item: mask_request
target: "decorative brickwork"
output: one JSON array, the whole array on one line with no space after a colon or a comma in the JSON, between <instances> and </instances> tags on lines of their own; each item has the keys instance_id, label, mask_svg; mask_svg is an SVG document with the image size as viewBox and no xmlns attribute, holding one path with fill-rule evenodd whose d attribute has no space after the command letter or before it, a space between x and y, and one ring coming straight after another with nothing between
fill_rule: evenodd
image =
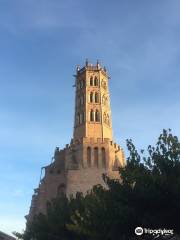
<instances>
[{"instance_id":1,"label":"decorative brickwork","mask_svg":"<svg viewBox=\"0 0 180 240\"><path fill-rule=\"evenodd\" d=\"M118 168L125 165L125 159L123 150L120 146L113 142L112 137L112 123L108 85L109 77L106 69L101 67L99 63L94 66L86 61L86 65L81 69L77 67L75 76L76 80L75 84L76 90L75 107L74 130L73 138L70 144L67 144L65 148L61 150L58 148L55 149L54 160L51 164L43 168L44 172L44 176L41 180L38 188L34 192L32 199L30 212L26 219L30 221L35 214L46 211L46 203L53 198L66 194L67 196L81 192L85 193L92 188L93 185L100 184L105 185L102 178L102 174L105 173L112 178L119 178Z\"/></svg>"}]
</instances>

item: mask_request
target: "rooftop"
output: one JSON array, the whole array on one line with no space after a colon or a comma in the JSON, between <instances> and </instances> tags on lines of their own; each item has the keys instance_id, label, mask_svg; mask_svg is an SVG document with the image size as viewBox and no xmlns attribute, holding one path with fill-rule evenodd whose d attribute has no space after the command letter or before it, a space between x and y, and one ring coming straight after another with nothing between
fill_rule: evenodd
<instances>
[{"instance_id":1,"label":"rooftop","mask_svg":"<svg viewBox=\"0 0 180 240\"><path fill-rule=\"evenodd\" d=\"M82 73L87 70L92 71L90 70L97 71L101 71L104 75L108 77L108 74L105 66L103 67L101 66L98 60L97 61L95 65L94 66L91 62L90 64L86 58L85 65L85 66L81 68L80 69L80 65L77 65L76 72L77 70L77 75Z\"/></svg>"}]
</instances>

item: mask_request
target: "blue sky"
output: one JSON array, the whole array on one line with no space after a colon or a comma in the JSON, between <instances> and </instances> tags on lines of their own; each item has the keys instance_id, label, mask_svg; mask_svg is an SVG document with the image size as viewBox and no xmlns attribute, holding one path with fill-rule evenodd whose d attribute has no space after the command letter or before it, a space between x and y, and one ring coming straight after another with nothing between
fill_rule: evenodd
<instances>
[{"instance_id":1,"label":"blue sky","mask_svg":"<svg viewBox=\"0 0 180 240\"><path fill-rule=\"evenodd\" d=\"M110 1L98 0L60 0L0 0L0 153L1 168L0 181L0 230L7 232L20 231L25 227L24 215L28 213L33 189L38 185L41 167L46 165L50 162L55 146L62 147L71 140L73 128L74 100L73 75L77 64L83 65L86 58L95 63L98 58L107 68L111 76L110 85L111 101L114 135L115 140L125 148L125 141L128 137L133 139L138 148L143 148L154 142L163 128L171 128L176 135L180 136L179 122L180 118L180 79L180 0L174 0L114 0Z\"/></svg>"}]
</instances>

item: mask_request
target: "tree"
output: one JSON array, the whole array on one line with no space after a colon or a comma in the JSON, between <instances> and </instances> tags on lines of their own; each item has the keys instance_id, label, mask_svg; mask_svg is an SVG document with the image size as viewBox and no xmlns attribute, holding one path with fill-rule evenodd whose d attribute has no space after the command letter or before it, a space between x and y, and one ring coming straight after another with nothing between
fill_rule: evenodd
<instances>
[{"instance_id":1,"label":"tree","mask_svg":"<svg viewBox=\"0 0 180 240\"><path fill-rule=\"evenodd\" d=\"M70 217L72 213L70 213L74 210L70 208L75 206L75 204L70 206L69 202L70 200L64 196L63 197L55 199L54 199L50 202L47 203L47 213L45 214L40 213L39 215L35 216L33 220L29 225L24 234L23 237L24 240L62 240L77 239L75 233L71 232L66 228L66 224L70 222Z\"/></svg>"},{"instance_id":2,"label":"tree","mask_svg":"<svg viewBox=\"0 0 180 240\"><path fill-rule=\"evenodd\" d=\"M86 211L77 213L73 215L74 222L70 229L80 232L86 232L90 239L132 239L136 239L134 231L137 226L153 229L157 229L161 228L172 229L178 234L180 233L180 223L179 219L180 213L180 144L177 137L172 135L170 130L163 130L163 133L159 136L156 147L148 146L147 153L144 152L138 153L131 139L126 141L129 152L129 156L125 168L120 168L121 182L112 180L105 176L104 177L109 189L105 190L99 187L92 190L91 194L86 196L85 199L91 198L91 203L94 202L94 204L86 204ZM143 239L151 237L152 240L152 236L143 236Z\"/></svg>"},{"instance_id":3,"label":"tree","mask_svg":"<svg viewBox=\"0 0 180 240\"><path fill-rule=\"evenodd\" d=\"M141 151L139 154L131 140L127 140L127 145L129 152L129 156L125 167L119 169L121 180L114 180L110 179L104 174L103 178L109 188L105 189L100 185L94 186L92 190L85 196L79 193L73 198L67 199L66 197L52 201L48 206L46 215L40 214L34 220L31 226L24 234L24 240L28 240L32 239L39 240L67 239L100 240L135 240L137 237L134 232L135 228L138 226L145 228L156 229L160 228L173 229L176 234L180 234L180 223L179 219L180 213L180 144L177 137L172 135L170 130L163 130L163 132L159 137L156 146L148 146L147 152ZM143 235L137 239L153 239L154 237L150 235Z\"/></svg>"}]
</instances>

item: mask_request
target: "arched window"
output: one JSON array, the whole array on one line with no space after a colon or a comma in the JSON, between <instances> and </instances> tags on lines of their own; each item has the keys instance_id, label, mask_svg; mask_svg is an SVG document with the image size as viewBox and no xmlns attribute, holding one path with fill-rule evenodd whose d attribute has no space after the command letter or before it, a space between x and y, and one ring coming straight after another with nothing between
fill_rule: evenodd
<instances>
[{"instance_id":1,"label":"arched window","mask_svg":"<svg viewBox=\"0 0 180 240\"><path fill-rule=\"evenodd\" d=\"M65 195L65 184L62 184L58 186L57 191L57 196L60 197L66 196Z\"/></svg>"},{"instance_id":2,"label":"arched window","mask_svg":"<svg viewBox=\"0 0 180 240\"><path fill-rule=\"evenodd\" d=\"M95 120L96 122L100 122L100 114L98 110L96 110L95 115Z\"/></svg>"},{"instance_id":3,"label":"arched window","mask_svg":"<svg viewBox=\"0 0 180 240\"><path fill-rule=\"evenodd\" d=\"M90 101L92 104L93 100L93 95L94 95L92 91L90 94Z\"/></svg>"},{"instance_id":4,"label":"arched window","mask_svg":"<svg viewBox=\"0 0 180 240\"><path fill-rule=\"evenodd\" d=\"M98 162L98 149L96 146L94 149L94 166L98 168L99 163Z\"/></svg>"},{"instance_id":5,"label":"arched window","mask_svg":"<svg viewBox=\"0 0 180 240\"><path fill-rule=\"evenodd\" d=\"M97 93L95 93L95 103L99 103L99 94Z\"/></svg>"},{"instance_id":6,"label":"arched window","mask_svg":"<svg viewBox=\"0 0 180 240\"><path fill-rule=\"evenodd\" d=\"M96 76L95 75L94 82L94 86L98 86L98 80Z\"/></svg>"},{"instance_id":7,"label":"arched window","mask_svg":"<svg viewBox=\"0 0 180 240\"><path fill-rule=\"evenodd\" d=\"M76 114L76 127L78 124L78 114Z\"/></svg>"},{"instance_id":8,"label":"arched window","mask_svg":"<svg viewBox=\"0 0 180 240\"><path fill-rule=\"evenodd\" d=\"M106 97L105 100L105 105L108 105L108 97Z\"/></svg>"},{"instance_id":9,"label":"arched window","mask_svg":"<svg viewBox=\"0 0 180 240\"><path fill-rule=\"evenodd\" d=\"M87 163L88 167L91 167L91 148L89 146L87 149Z\"/></svg>"},{"instance_id":10,"label":"arched window","mask_svg":"<svg viewBox=\"0 0 180 240\"><path fill-rule=\"evenodd\" d=\"M103 115L103 122L106 123L107 119L106 114L105 112Z\"/></svg>"},{"instance_id":11,"label":"arched window","mask_svg":"<svg viewBox=\"0 0 180 240\"><path fill-rule=\"evenodd\" d=\"M78 112L77 117L77 123L79 126L80 122L80 114Z\"/></svg>"},{"instance_id":12,"label":"arched window","mask_svg":"<svg viewBox=\"0 0 180 240\"><path fill-rule=\"evenodd\" d=\"M105 168L106 168L106 157L105 148L103 148L101 149L102 153L101 151L102 155L102 167Z\"/></svg>"},{"instance_id":13,"label":"arched window","mask_svg":"<svg viewBox=\"0 0 180 240\"><path fill-rule=\"evenodd\" d=\"M77 84L77 88L79 91L80 87L80 84L78 80Z\"/></svg>"},{"instance_id":14,"label":"arched window","mask_svg":"<svg viewBox=\"0 0 180 240\"><path fill-rule=\"evenodd\" d=\"M107 98L104 94L102 98L102 103L105 105L109 104L108 103L108 96Z\"/></svg>"},{"instance_id":15,"label":"arched window","mask_svg":"<svg viewBox=\"0 0 180 240\"><path fill-rule=\"evenodd\" d=\"M94 111L92 109L90 112L90 121L94 121Z\"/></svg>"},{"instance_id":16,"label":"arched window","mask_svg":"<svg viewBox=\"0 0 180 240\"><path fill-rule=\"evenodd\" d=\"M103 94L102 100L102 102L105 106L105 96Z\"/></svg>"},{"instance_id":17,"label":"arched window","mask_svg":"<svg viewBox=\"0 0 180 240\"><path fill-rule=\"evenodd\" d=\"M107 113L106 120L107 125L110 125L110 119L108 114Z\"/></svg>"},{"instance_id":18,"label":"arched window","mask_svg":"<svg viewBox=\"0 0 180 240\"><path fill-rule=\"evenodd\" d=\"M81 79L80 84L80 88L83 88L83 81Z\"/></svg>"},{"instance_id":19,"label":"arched window","mask_svg":"<svg viewBox=\"0 0 180 240\"><path fill-rule=\"evenodd\" d=\"M83 87L87 86L86 85L86 81L85 80L81 81L83 82Z\"/></svg>"},{"instance_id":20,"label":"arched window","mask_svg":"<svg viewBox=\"0 0 180 240\"><path fill-rule=\"evenodd\" d=\"M107 85L106 81L102 79L101 84L101 86L105 89L107 89Z\"/></svg>"},{"instance_id":21,"label":"arched window","mask_svg":"<svg viewBox=\"0 0 180 240\"><path fill-rule=\"evenodd\" d=\"M79 105L83 105L84 103L84 98L83 94L80 98L80 102L81 104Z\"/></svg>"},{"instance_id":22,"label":"arched window","mask_svg":"<svg viewBox=\"0 0 180 240\"><path fill-rule=\"evenodd\" d=\"M85 112L82 112L82 121L84 124L85 120Z\"/></svg>"},{"instance_id":23,"label":"arched window","mask_svg":"<svg viewBox=\"0 0 180 240\"><path fill-rule=\"evenodd\" d=\"M79 123L82 124L83 122L83 113L80 113L80 119Z\"/></svg>"},{"instance_id":24,"label":"arched window","mask_svg":"<svg viewBox=\"0 0 180 240\"><path fill-rule=\"evenodd\" d=\"M93 86L93 77L91 75L90 80L90 86Z\"/></svg>"}]
</instances>

